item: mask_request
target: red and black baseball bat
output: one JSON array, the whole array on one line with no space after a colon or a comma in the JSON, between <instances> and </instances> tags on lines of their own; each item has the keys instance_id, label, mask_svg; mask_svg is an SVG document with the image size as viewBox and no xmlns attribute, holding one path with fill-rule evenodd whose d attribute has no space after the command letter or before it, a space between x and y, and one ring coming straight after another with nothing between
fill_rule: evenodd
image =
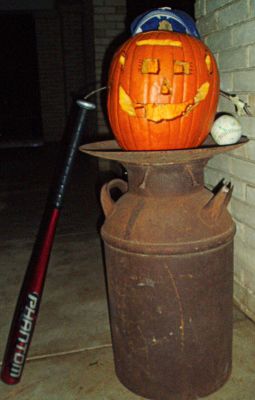
<instances>
[{"instance_id":1,"label":"red and black baseball bat","mask_svg":"<svg viewBox=\"0 0 255 400\"><path fill-rule=\"evenodd\" d=\"M77 115L74 121L70 134L67 130L68 138L64 135L62 139L59 163L57 164L56 173L49 191L48 197L45 209L38 232L33 248L31 256L25 275L18 299L9 334L2 366L1 377L4 382L8 384L15 384L20 381L36 322L38 314L46 276L51 251L54 239L57 223L63 203L64 196L79 143L84 129L87 111L95 109L95 104L83 100L77 100Z\"/></svg>"}]
</instances>

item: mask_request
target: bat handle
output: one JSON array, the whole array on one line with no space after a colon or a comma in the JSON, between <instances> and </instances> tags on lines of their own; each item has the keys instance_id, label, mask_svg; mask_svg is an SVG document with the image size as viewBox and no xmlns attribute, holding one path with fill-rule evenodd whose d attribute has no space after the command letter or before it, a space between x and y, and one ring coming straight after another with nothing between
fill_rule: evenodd
<instances>
[{"instance_id":1,"label":"bat handle","mask_svg":"<svg viewBox=\"0 0 255 400\"><path fill-rule=\"evenodd\" d=\"M87 113L89 110L93 110L97 107L93 103L83 100L77 100L76 103L79 106L78 111L78 115L75 121L75 124L73 128L73 132L68 145L66 149L62 164L60 166L60 173L57 173L57 183L53 182L52 199L52 203L56 209L60 209L63 204L63 200L65 192L70 175L71 169L72 169L75 157L74 156L78 148L83 131Z\"/></svg>"},{"instance_id":2,"label":"bat handle","mask_svg":"<svg viewBox=\"0 0 255 400\"><path fill-rule=\"evenodd\" d=\"M56 227L66 188L78 146L83 132L87 111L95 109L95 104L82 100L77 100L78 114L75 122L71 137L65 150L65 154L61 158L60 168L56 177L50 190L47 204L45 210L34 245L30 259L19 295L9 334L2 366L1 377L4 382L8 384L15 384L20 381L32 337L38 314L52 246L54 239Z\"/></svg>"}]
</instances>

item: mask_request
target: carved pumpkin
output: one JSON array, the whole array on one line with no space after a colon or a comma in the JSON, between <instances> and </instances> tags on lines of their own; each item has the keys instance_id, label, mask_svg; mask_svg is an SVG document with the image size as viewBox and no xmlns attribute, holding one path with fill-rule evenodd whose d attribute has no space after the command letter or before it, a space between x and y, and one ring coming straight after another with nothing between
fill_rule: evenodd
<instances>
[{"instance_id":1,"label":"carved pumpkin","mask_svg":"<svg viewBox=\"0 0 255 400\"><path fill-rule=\"evenodd\" d=\"M164 150L196 147L200 146L207 136L213 122L219 95L219 76L215 60L209 49L199 40L188 35L174 32L160 31L151 31L136 35L123 44L114 56L109 73L108 114L111 126L117 141L122 148L128 150Z\"/></svg>"}]
</instances>

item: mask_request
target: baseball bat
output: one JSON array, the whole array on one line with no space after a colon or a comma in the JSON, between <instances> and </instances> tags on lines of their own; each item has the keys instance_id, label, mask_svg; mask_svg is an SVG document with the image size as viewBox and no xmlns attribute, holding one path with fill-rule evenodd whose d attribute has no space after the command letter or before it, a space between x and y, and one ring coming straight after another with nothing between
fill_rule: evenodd
<instances>
[{"instance_id":1,"label":"baseball bat","mask_svg":"<svg viewBox=\"0 0 255 400\"><path fill-rule=\"evenodd\" d=\"M95 104L82 100L76 100L77 115L74 121L70 136L67 140L64 134L61 146L60 159L59 159L52 184L50 188L44 212L41 221L30 259L19 295L8 338L4 357L2 365L1 376L2 380L8 384L15 384L20 381L31 341L35 326L38 314L45 281L50 256L55 234L57 223L63 203L64 196L82 133L84 129L87 111L95 109Z\"/></svg>"}]
</instances>

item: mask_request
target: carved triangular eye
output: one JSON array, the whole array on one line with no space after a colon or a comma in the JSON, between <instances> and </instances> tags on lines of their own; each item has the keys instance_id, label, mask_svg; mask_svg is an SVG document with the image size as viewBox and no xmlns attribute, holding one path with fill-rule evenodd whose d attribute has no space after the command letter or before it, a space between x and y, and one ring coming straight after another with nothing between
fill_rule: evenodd
<instances>
[{"instance_id":1,"label":"carved triangular eye","mask_svg":"<svg viewBox=\"0 0 255 400\"><path fill-rule=\"evenodd\" d=\"M125 64L126 60L126 58L125 54L121 54L119 58L119 62L120 64L122 69L124 69Z\"/></svg>"},{"instance_id":2,"label":"carved triangular eye","mask_svg":"<svg viewBox=\"0 0 255 400\"><path fill-rule=\"evenodd\" d=\"M213 70L212 66L212 62L211 58L209 54L207 54L205 58L205 61L209 74L212 74Z\"/></svg>"},{"instance_id":3,"label":"carved triangular eye","mask_svg":"<svg viewBox=\"0 0 255 400\"><path fill-rule=\"evenodd\" d=\"M159 72L159 70L160 64L158 59L147 58L143 60L142 67L142 73L145 74L158 74Z\"/></svg>"}]
</instances>

